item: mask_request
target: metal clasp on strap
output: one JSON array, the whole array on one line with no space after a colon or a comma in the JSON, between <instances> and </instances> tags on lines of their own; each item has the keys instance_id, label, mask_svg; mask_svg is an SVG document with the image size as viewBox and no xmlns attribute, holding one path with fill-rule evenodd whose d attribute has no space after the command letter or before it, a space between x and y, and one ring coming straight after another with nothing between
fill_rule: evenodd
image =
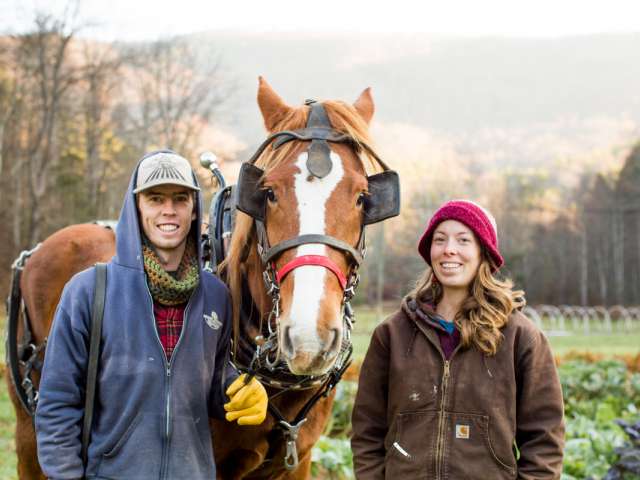
<instances>
[{"instance_id":1,"label":"metal clasp on strap","mask_svg":"<svg viewBox=\"0 0 640 480\"><path fill-rule=\"evenodd\" d=\"M304 418L294 426L283 420L279 420L279 424L283 431L286 442L286 452L284 460L285 468L290 471L297 469L299 462L296 441L298 436L300 427L308 420Z\"/></svg>"},{"instance_id":2,"label":"metal clasp on strap","mask_svg":"<svg viewBox=\"0 0 640 480\"><path fill-rule=\"evenodd\" d=\"M46 348L47 338L45 338L41 344L37 346L35 344L31 343L23 349L22 355L25 357L28 350L30 354L26 360L20 360L19 363L24 369L24 376L21 382L21 386L23 389L26 396L28 410L31 412L32 416L35 411L39 397L39 393L36 389L31 378L31 374L33 370L41 370L42 366L42 362L38 358L41 352Z\"/></svg>"},{"instance_id":3,"label":"metal clasp on strap","mask_svg":"<svg viewBox=\"0 0 640 480\"><path fill-rule=\"evenodd\" d=\"M33 255L40 247L42 243L38 243L33 249L29 250L25 250L20 253L13 263L11 268L14 270L21 270L23 269L27 259Z\"/></svg>"}]
</instances>

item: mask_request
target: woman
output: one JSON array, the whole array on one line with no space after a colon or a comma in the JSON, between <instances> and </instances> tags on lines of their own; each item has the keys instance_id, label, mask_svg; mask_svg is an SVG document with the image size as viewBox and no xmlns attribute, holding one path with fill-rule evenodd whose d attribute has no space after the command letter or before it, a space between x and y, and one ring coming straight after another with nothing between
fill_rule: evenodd
<instances>
[{"instance_id":1,"label":"woman","mask_svg":"<svg viewBox=\"0 0 640 480\"><path fill-rule=\"evenodd\" d=\"M560 479L564 433L562 393L552 354L544 334L518 310L524 305L523 291L512 291L512 282L498 279L495 274L504 262L498 248L496 223L491 214L473 202L458 200L446 203L434 214L418 245L418 251L429 266L414 290L403 301L401 309L376 328L361 369L359 387L354 408L352 445L356 478L361 479L391 478L395 480L432 479Z\"/></svg>"}]
</instances>

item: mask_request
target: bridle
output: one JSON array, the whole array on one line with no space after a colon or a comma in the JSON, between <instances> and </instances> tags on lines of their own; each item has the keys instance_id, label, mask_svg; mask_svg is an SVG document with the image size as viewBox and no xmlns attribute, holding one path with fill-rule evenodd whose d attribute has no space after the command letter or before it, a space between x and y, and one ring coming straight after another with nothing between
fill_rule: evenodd
<instances>
[{"instance_id":1,"label":"bridle","mask_svg":"<svg viewBox=\"0 0 640 480\"><path fill-rule=\"evenodd\" d=\"M329 394L350 364L352 352L351 333L355 319L350 302L359 283L359 268L366 254L365 237L365 226L398 215L400 204L399 180L397 173L389 169L370 146L332 128L327 114L322 104L312 100L306 100L310 110L306 126L302 129L281 131L271 134L260 146L248 162L242 165L236 189L237 209L251 216L254 220L257 250L263 269L262 275L267 294L271 300L271 309L266 319L267 329L263 330L263 316L260 316L260 335L255 338L255 348L250 362L243 365L236 354L233 360L239 370L248 372L265 384L280 390L274 397L289 391L320 387L300 411L293 422L287 422L270 401L269 408L283 430L287 445L285 468L296 469L298 461L295 441L299 428L306 420L306 415L319 399ZM353 246L337 238L323 234L304 234L270 245L266 228L267 191L261 187L265 172L254 164L270 144L275 149L293 140L309 142L306 165L311 175L321 179L330 173L332 166L329 143L348 144L358 153L364 150L382 166L383 172L368 177L368 194L363 199L363 219L357 244ZM333 366L328 372L320 376L292 374L280 355L279 333L280 323L280 287L285 277L297 268L310 265L322 267L330 271L337 279L343 291L341 306L343 321L342 345ZM327 255L303 255L294 258L277 269L276 260L286 251L307 244L324 244L346 255L348 268L346 273Z\"/></svg>"},{"instance_id":2,"label":"bridle","mask_svg":"<svg viewBox=\"0 0 640 480\"><path fill-rule=\"evenodd\" d=\"M284 277L297 268L311 265L324 267L336 277L343 291L341 307L343 314L343 345L332 370L341 370L349 360L352 350L350 335L354 321L354 315L350 303L359 282L358 270L366 253L364 228L367 224L376 223L399 213L399 183L397 173L390 170L369 146L346 134L333 129L323 105L313 100L308 100L304 103L311 107L305 129L287 130L274 133L263 142L248 162L242 164L237 189L237 209L254 218L257 249L263 268L263 278L267 294L271 300L271 310L267 318L267 337L258 338L255 352L249 368L271 385L267 373L273 373L282 363L278 338L280 311L280 286ZM346 144L358 150L366 150L385 171L368 177L369 195L364 198L364 217L356 247L336 238L323 234L304 234L285 240L273 246L269 243L266 227L266 192L261 183L265 172L254 164L270 144L276 149L293 140L310 142L307 152L307 170L317 178L324 178L332 169L329 142ZM330 257L323 255L306 255L295 257L277 270L275 262L284 252L306 244L324 244L343 253L347 258L348 272L344 274L340 268ZM295 383L298 388L309 388L323 383L330 372L320 377L309 376L308 381L300 383L299 377Z\"/></svg>"}]
</instances>

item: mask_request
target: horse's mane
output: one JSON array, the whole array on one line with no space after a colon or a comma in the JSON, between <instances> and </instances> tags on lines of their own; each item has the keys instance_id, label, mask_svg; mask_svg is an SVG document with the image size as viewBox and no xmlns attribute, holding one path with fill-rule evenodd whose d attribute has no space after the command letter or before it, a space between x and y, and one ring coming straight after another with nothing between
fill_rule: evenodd
<instances>
[{"instance_id":1,"label":"horse's mane","mask_svg":"<svg viewBox=\"0 0 640 480\"><path fill-rule=\"evenodd\" d=\"M237 349L240 326L240 313L242 297L242 278L246 271L245 265L251 256L247 252L254 252L256 240L253 218L237 210L236 220L227 258L221 263L221 271L225 277L231 293L233 316L233 340L234 350ZM347 134L359 144L363 143L371 145L367 124L353 106L341 101L330 101L323 101L323 103L333 129ZM277 167L284 159L289 157L295 148L299 148L299 142L289 142L275 151L270 145L256 161L256 165L264 169L266 173ZM274 127L272 132L304 128L310 109L307 105L290 109ZM361 148L360 160L365 171L375 170L380 166Z\"/></svg>"}]
</instances>

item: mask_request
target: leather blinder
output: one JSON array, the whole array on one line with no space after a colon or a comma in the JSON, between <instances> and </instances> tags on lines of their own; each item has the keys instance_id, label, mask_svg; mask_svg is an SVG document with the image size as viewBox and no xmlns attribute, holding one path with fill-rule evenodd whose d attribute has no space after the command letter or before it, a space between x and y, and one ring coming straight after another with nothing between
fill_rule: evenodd
<instances>
[{"instance_id":1,"label":"leather blinder","mask_svg":"<svg viewBox=\"0 0 640 480\"><path fill-rule=\"evenodd\" d=\"M237 185L237 209L259 221L265 221L266 211L266 191L260 188L262 179L264 172L261 168L249 163L243 163L241 167Z\"/></svg>"},{"instance_id":2,"label":"leather blinder","mask_svg":"<svg viewBox=\"0 0 640 480\"><path fill-rule=\"evenodd\" d=\"M388 170L368 177L368 188L369 194L364 197L364 213L363 224L367 225L376 223L400 214L400 190L399 177L396 171Z\"/></svg>"}]
</instances>

